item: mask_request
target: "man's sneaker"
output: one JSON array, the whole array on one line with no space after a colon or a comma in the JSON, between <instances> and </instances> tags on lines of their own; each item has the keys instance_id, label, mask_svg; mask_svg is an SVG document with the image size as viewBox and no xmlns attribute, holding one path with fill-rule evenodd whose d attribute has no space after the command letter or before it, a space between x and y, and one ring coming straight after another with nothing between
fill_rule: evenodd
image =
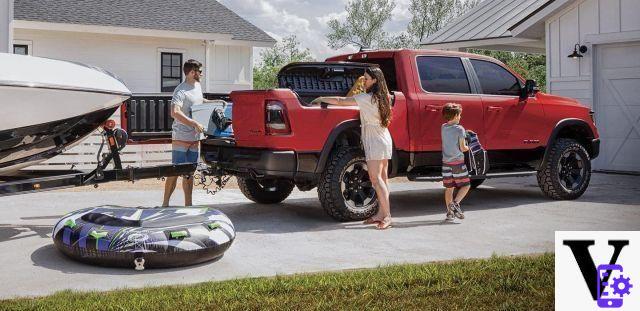
<instances>
[{"instance_id":1,"label":"man's sneaker","mask_svg":"<svg viewBox=\"0 0 640 311\"><path fill-rule=\"evenodd\" d=\"M460 207L459 203L458 203L454 201L451 205L452 205L452 209L455 216L456 217L460 219L464 219L465 217Z\"/></svg>"}]
</instances>

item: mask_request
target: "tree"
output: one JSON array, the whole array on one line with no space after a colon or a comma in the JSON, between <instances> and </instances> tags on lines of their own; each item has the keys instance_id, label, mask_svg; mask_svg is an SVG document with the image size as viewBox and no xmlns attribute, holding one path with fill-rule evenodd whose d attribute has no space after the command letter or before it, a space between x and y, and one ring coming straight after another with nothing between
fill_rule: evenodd
<instances>
[{"instance_id":1,"label":"tree","mask_svg":"<svg viewBox=\"0 0 640 311\"><path fill-rule=\"evenodd\" d=\"M469 9L477 5L480 0L411 0L409 7L409 11L412 17L407 28L407 32L414 37L417 42L421 42L429 36L435 33L454 19L463 14Z\"/></svg>"},{"instance_id":2,"label":"tree","mask_svg":"<svg viewBox=\"0 0 640 311\"><path fill-rule=\"evenodd\" d=\"M336 49L351 45L359 47L378 47L387 34L383 30L384 25L391 17L391 12L395 7L395 2L392 0L350 0L345 7L347 14L346 20L342 22L335 18L330 20L328 24L330 30L327 36L330 47Z\"/></svg>"},{"instance_id":3,"label":"tree","mask_svg":"<svg viewBox=\"0 0 640 311\"><path fill-rule=\"evenodd\" d=\"M254 89L268 89L278 87L277 74L283 66L291 62L314 61L309 48L304 49L300 47L300 43L295 35L291 35L282 39L281 41L275 44L272 48L265 50L260 53L262 60L260 64L253 67L253 83Z\"/></svg>"},{"instance_id":4,"label":"tree","mask_svg":"<svg viewBox=\"0 0 640 311\"><path fill-rule=\"evenodd\" d=\"M502 62L526 79L531 79L536 81L541 91L546 92L546 56L543 54L533 54L517 52L484 50L478 49L468 49L468 53L480 54L492 57Z\"/></svg>"},{"instance_id":5,"label":"tree","mask_svg":"<svg viewBox=\"0 0 640 311\"><path fill-rule=\"evenodd\" d=\"M405 32L399 34L394 36L388 36L387 38L383 38L380 42L379 47L386 49L399 49L406 48L411 49L419 47L419 42L415 40L414 36L413 36Z\"/></svg>"}]
</instances>

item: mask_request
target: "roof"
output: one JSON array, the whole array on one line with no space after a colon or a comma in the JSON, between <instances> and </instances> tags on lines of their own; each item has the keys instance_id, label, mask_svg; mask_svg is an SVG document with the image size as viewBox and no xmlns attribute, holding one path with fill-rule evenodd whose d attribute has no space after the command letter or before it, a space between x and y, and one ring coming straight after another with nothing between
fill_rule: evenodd
<instances>
[{"instance_id":1,"label":"roof","mask_svg":"<svg viewBox=\"0 0 640 311\"><path fill-rule=\"evenodd\" d=\"M234 40L241 40L276 43L276 41L262 30L247 21L217 1L213 0L174 0L168 1L146 0L85 0L81 1L67 0L14 0L14 20L20 20L42 22L125 27L160 30L187 32L226 34L231 35Z\"/></svg>"},{"instance_id":2,"label":"roof","mask_svg":"<svg viewBox=\"0 0 640 311\"><path fill-rule=\"evenodd\" d=\"M434 49L379 49L338 55L326 59L325 62L331 62L342 61L355 62L359 61L366 62L366 59L384 58L391 57L395 54L408 55L415 56L413 55L430 56L440 56L463 57L486 60L495 62L498 61L491 57L483 55L457 51L450 51ZM365 56L365 58L361 57Z\"/></svg>"},{"instance_id":3,"label":"roof","mask_svg":"<svg viewBox=\"0 0 640 311\"><path fill-rule=\"evenodd\" d=\"M425 39L422 44L427 46L433 44L501 38L507 38L512 37L510 28L535 13L554 0L485 0L434 34Z\"/></svg>"}]
</instances>

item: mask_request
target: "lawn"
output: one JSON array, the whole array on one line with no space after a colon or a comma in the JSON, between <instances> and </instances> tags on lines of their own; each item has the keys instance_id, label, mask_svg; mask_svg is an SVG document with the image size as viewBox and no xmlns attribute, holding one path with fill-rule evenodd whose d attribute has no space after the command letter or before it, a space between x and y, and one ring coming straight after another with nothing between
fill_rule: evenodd
<instances>
[{"instance_id":1,"label":"lawn","mask_svg":"<svg viewBox=\"0 0 640 311\"><path fill-rule=\"evenodd\" d=\"M186 285L87 293L66 291L35 299L20 299L0 301L0 310L231 310L306 310L310 309L327 310L349 309L410 310L554 310L554 254L538 255L510 257L494 257L482 260L465 260L437 263L385 266L380 268L338 272L244 279Z\"/></svg>"}]
</instances>

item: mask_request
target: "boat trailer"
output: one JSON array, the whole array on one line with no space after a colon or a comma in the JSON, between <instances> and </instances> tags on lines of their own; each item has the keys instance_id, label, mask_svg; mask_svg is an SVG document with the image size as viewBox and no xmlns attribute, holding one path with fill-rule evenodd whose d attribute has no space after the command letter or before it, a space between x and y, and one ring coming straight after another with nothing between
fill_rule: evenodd
<instances>
[{"instance_id":1,"label":"boat trailer","mask_svg":"<svg viewBox=\"0 0 640 311\"><path fill-rule=\"evenodd\" d=\"M100 155L106 141L110 151L104 154L93 171L86 172L71 169L67 170L22 170L18 175L0 176L0 196L6 196L43 191L92 185L96 188L99 184L117 181L126 181L133 182L137 180L155 178L159 179L164 177L186 175L192 174L196 169L197 163L159 165L146 167L129 167L123 168L119 153L126 144L128 136L127 132L112 125L104 125L103 142L97 155ZM106 168L113 161L113 169Z\"/></svg>"}]
</instances>

